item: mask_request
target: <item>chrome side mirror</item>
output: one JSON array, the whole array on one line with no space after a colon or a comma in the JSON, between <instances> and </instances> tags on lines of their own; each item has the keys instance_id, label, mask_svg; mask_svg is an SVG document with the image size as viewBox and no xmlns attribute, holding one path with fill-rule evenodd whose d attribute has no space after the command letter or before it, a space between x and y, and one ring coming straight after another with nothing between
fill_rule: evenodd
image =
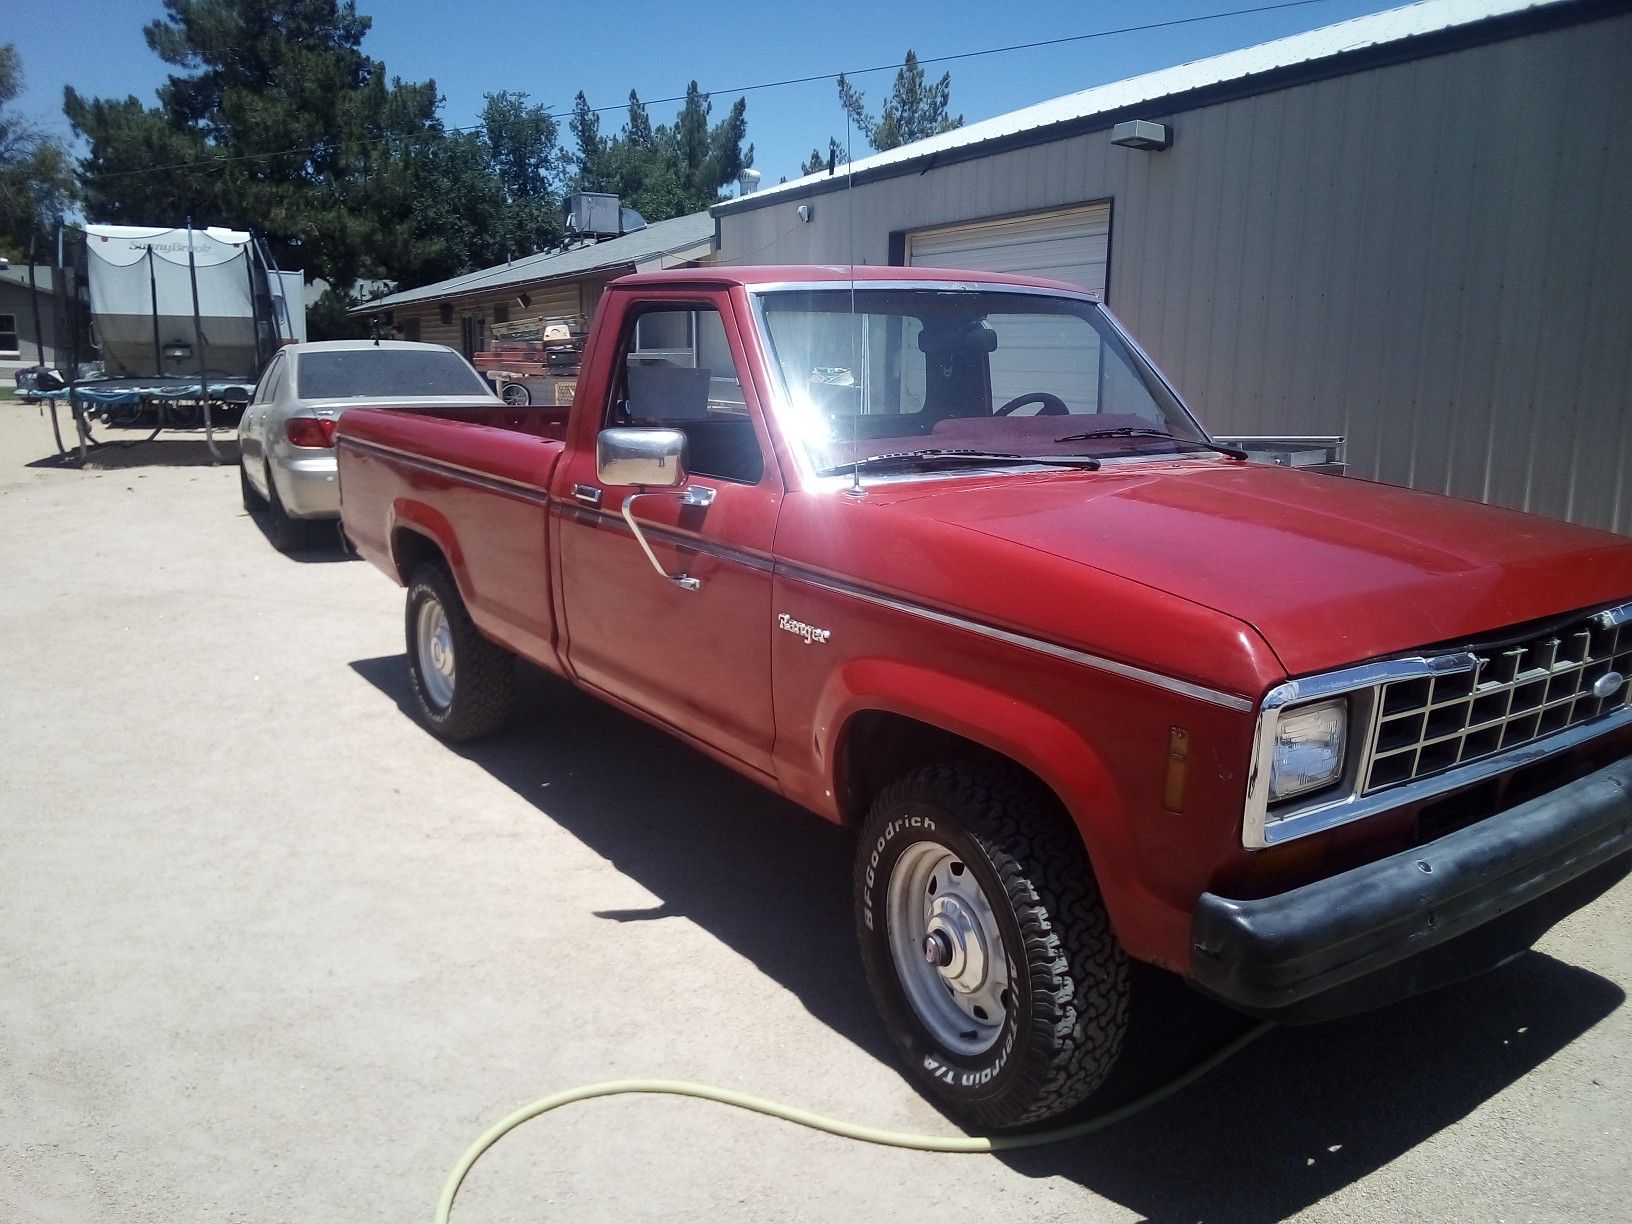
<instances>
[{"instance_id":1,"label":"chrome side mirror","mask_svg":"<svg viewBox=\"0 0 1632 1224\"><path fill-rule=\"evenodd\" d=\"M597 436L597 476L605 485L671 489L683 486L687 479L685 463L687 440L682 432L669 428L605 428Z\"/></svg>"},{"instance_id":2,"label":"chrome side mirror","mask_svg":"<svg viewBox=\"0 0 1632 1224\"><path fill-rule=\"evenodd\" d=\"M712 504L716 490L706 487L686 487L686 437L681 431L658 428L614 428L602 430L597 437L597 476L603 484L633 486L643 491L625 496L621 515L656 573L682 590L697 591L701 580L684 574L672 575L663 568L634 514L635 504L644 497L679 494L683 506L703 508ZM653 493L649 490L671 490L667 494Z\"/></svg>"}]
</instances>

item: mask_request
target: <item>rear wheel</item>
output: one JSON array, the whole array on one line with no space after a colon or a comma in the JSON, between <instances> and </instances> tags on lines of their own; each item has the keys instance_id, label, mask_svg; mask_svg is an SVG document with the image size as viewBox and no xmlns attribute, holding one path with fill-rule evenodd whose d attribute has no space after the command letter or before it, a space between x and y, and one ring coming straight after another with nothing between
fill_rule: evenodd
<instances>
[{"instance_id":1,"label":"rear wheel","mask_svg":"<svg viewBox=\"0 0 1632 1224\"><path fill-rule=\"evenodd\" d=\"M985 1128L1001 1129L1041 1122L1075 1107L1101 1085L1121 1052L1129 998L1127 960L1110 929L1089 864L1074 829L1051 796L1027 776L998 764L955 762L916 770L885 789L874 804L862 832L856 868L857 919L864 968L887 1029L915 1076L948 1111Z\"/></svg>"},{"instance_id":2,"label":"rear wheel","mask_svg":"<svg viewBox=\"0 0 1632 1224\"><path fill-rule=\"evenodd\" d=\"M473 623L451 576L441 564L427 563L414 572L409 585L404 615L411 686L417 718L438 737L454 743L489 735L509 721L514 707L514 655L482 636Z\"/></svg>"},{"instance_id":3,"label":"rear wheel","mask_svg":"<svg viewBox=\"0 0 1632 1224\"><path fill-rule=\"evenodd\" d=\"M293 552L309 541L307 524L290 516L280 498L270 466L264 469L267 488L265 521L267 538L278 551L286 553Z\"/></svg>"},{"instance_id":4,"label":"rear wheel","mask_svg":"<svg viewBox=\"0 0 1632 1224\"><path fill-rule=\"evenodd\" d=\"M240 479L242 503L245 510L252 513L257 513L266 509L268 505L266 498L259 493L254 487L247 476L247 469L240 463Z\"/></svg>"}]
</instances>

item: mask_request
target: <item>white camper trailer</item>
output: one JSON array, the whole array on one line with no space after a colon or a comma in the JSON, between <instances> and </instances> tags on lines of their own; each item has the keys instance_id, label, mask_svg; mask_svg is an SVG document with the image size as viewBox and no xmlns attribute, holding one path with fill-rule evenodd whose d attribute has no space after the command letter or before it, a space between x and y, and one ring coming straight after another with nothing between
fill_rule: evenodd
<instances>
[{"instance_id":1,"label":"white camper trailer","mask_svg":"<svg viewBox=\"0 0 1632 1224\"><path fill-rule=\"evenodd\" d=\"M99 443L89 432L92 416L111 424L153 424L154 431L203 423L210 456L221 459L214 442L215 411L230 418L246 404L262 371L281 345L306 339L303 274L279 269L252 233L232 229L88 224L60 229L55 277L67 291L58 295L59 335L66 337L66 372L41 375L35 395L51 403L54 429L57 402L64 399L72 409L81 460Z\"/></svg>"},{"instance_id":2,"label":"white camper trailer","mask_svg":"<svg viewBox=\"0 0 1632 1224\"><path fill-rule=\"evenodd\" d=\"M84 230L85 269L91 319L91 336L108 378L206 378L252 382L278 345L304 337L304 304L299 291L300 276L268 267L250 233L216 227L201 229L86 224Z\"/></svg>"}]
</instances>

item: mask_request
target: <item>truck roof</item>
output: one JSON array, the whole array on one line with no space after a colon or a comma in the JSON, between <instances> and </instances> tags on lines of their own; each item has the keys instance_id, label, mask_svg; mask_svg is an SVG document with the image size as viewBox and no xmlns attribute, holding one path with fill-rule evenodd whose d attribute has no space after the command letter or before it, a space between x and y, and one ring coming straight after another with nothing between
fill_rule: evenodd
<instances>
[{"instance_id":1,"label":"truck roof","mask_svg":"<svg viewBox=\"0 0 1632 1224\"><path fill-rule=\"evenodd\" d=\"M982 284L1062 290L1098 300L1099 294L1076 285L1049 279L994 272L922 267L852 265L770 264L766 265L719 266L676 269L626 275L611 282L611 286L623 289L674 287L681 284L754 288L758 286L793 283L836 284L883 282Z\"/></svg>"}]
</instances>

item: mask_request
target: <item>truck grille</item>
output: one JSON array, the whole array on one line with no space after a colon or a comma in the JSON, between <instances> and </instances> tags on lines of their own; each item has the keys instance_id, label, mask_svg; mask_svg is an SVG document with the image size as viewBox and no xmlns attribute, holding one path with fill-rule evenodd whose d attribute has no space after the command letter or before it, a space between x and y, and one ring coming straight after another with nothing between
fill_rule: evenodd
<instances>
[{"instance_id":1,"label":"truck grille","mask_svg":"<svg viewBox=\"0 0 1632 1224\"><path fill-rule=\"evenodd\" d=\"M1367 792L1421 778L1521 746L1591 720L1627 704L1632 685L1632 621L1616 624L1617 617L1602 615L1516 643L1468 652L1469 667L1428 677L1415 677L1383 684L1379 697L1380 708L1363 791ZM1622 680L1606 697L1594 694L1594 686L1613 672Z\"/></svg>"}]
</instances>

